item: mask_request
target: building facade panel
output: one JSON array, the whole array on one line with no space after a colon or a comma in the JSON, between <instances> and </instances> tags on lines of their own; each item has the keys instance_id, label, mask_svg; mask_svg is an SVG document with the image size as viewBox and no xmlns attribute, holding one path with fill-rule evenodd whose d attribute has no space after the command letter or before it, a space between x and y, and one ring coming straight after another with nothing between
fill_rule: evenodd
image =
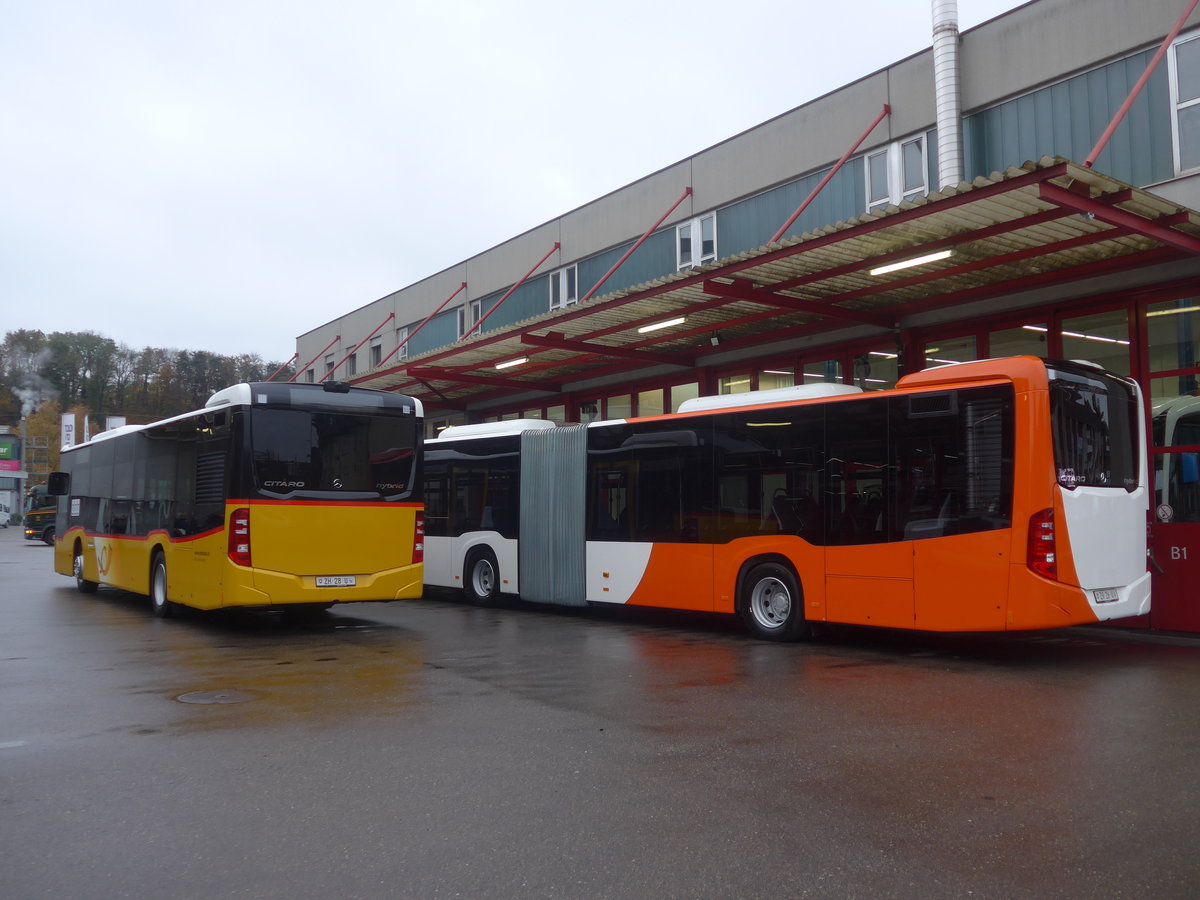
<instances>
[{"instance_id":1,"label":"building facade panel","mask_svg":"<svg viewBox=\"0 0 1200 900\"><path fill-rule=\"evenodd\" d=\"M879 72L838 90L836 99L822 98L793 110L698 154L693 159L696 211L707 211L759 192L764 186L783 183L836 160L850 148L889 100L887 72ZM872 143L886 142L892 137L886 119L873 134Z\"/></svg>"},{"instance_id":2,"label":"building facade panel","mask_svg":"<svg viewBox=\"0 0 1200 900\"><path fill-rule=\"evenodd\" d=\"M977 110L1028 90L1030 86L1058 81L1066 75L1095 66L1138 49L1157 45L1185 8L1178 0L1140 0L1136 4L1120 0L1036 0L963 33L961 45L963 110Z\"/></svg>"},{"instance_id":3,"label":"building facade panel","mask_svg":"<svg viewBox=\"0 0 1200 900\"><path fill-rule=\"evenodd\" d=\"M560 235L563 246L560 260L553 260L555 265L577 260L623 243L643 233L663 215L692 183L692 169L690 160L684 160L567 213L561 219ZM688 219L702 209L694 204L694 197L684 200L668 220L668 224Z\"/></svg>"}]
</instances>

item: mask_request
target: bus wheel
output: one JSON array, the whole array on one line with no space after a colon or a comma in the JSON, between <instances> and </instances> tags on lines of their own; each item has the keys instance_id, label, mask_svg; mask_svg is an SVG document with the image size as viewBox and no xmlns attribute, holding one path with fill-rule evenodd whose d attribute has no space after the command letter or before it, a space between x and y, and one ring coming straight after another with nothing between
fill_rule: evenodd
<instances>
[{"instance_id":1,"label":"bus wheel","mask_svg":"<svg viewBox=\"0 0 1200 900\"><path fill-rule=\"evenodd\" d=\"M85 579L84 574L84 557L81 545L77 542L74 549L73 562L73 573L75 578L77 590L81 593L88 594L96 592L99 583Z\"/></svg>"},{"instance_id":2,"label":"bus wheel","mask_svg":"<svg viewBox=\"0 0 1200 900\"><path fill-rule=\"evenodd\" d=\"M499 588L498 567L493 553L487 547L470 552L464 570L464 588L467 598L473 603L480 606L488 606L493 604L499 599Z\"/></svg>"},{"instance_id":3,"label":"bus wheel","mask_svg":"<svg viewBox=\"0 0 1200 900\"><path fill-rule=\"evenodd\" d=\"M167 573L165 560L161 552L156 552L151 565L150 590L150 598L154 614L161 618L168 618L176 615L178 611L178 605L167 598Z\"/></svg>"},{"instance_id":4,"label":"bus wheel","mask_svg":"<svg viewBox=\"0 0 1200 900\"><path fill-rule=\"evenodd\" d=\"M53 545L54 541L55 533L53 526L49 526L42 532L42 539L45 544L49 545Z\"/></svg>"},{"instance_id":5,"label":"bus wheel","mask_svg":"<svg viewBox=\"0 0 1200 900\"><path fill-rule=\"evenodd\" d=\"M754 566L746 575L742 583L740 610L748 630L758 638L776 641L792 641L808 635L810 629L804 617L802 592L795 576L789 568L779 563L768 562Z\"/></svg>"}]
</instances>

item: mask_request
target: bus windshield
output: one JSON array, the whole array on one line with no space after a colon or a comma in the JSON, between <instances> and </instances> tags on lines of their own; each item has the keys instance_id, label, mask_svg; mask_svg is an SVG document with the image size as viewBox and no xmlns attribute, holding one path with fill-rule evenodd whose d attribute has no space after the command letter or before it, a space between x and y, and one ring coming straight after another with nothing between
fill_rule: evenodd
<instances>
[{"instance_id":1,"label":"bus windshield","mask_svg":"<svg viewBox=\"0 0 1200 900\"><path fill-rule=\"evenodd\" d=\"M1049 365L1050 387L1050 404L1057 483L1071 491L1078 487L1111 487L1134 491L1138 485L1139 451L1135 424L1137 420L1136 401L1133 389L1122 380L1085 366L1057 363Z\"/></svg>"},{"instance_id":2,"label":"bus windshield","mask_svg":"<svg viewBox=\"0 0 1200 900\"><path fill-rule=\"evenodd\" d=\"M418 435L413 417L324 412L295 409L254 408L249 417L254 485L259 494L275 499L298 497L335 500L374 499L400 500L412 494Z\"/></svg>"}]
</instances>

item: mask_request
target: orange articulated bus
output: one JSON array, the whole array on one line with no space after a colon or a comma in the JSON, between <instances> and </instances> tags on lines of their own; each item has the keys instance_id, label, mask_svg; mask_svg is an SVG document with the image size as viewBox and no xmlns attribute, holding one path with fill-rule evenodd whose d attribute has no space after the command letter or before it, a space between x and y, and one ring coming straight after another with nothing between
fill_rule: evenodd
<instances>
[{"instance_id":1,"label":"orange articulated bus","mask_svg":"<svg viewBox=\"0 0 1200 900\"><path fill-rule=\"evenodd\" d=\"M815 623L848 623L934 631L993 631L1048 628L1146 614L1150 600L1146 555L1147 477L1143 404L1136 383L1087 364L1019 357L946 366L906 376L891 390L865 393L849 385L823 384L690 400L674 414L569 427L531 419L450 428L425 444L426 583L461 588L476 602L487 603L504 591L537 602L576 605L611 603L739 614L752 634L768 640L797 640Z\"/></svg>"},{"instance_id":2,"label":"orange articulated bus","mask_svg":"<svg viewBox=\"0 0 1200 900\"><path fill-rule=\"evenodd\" d=\"M150 596L155 614L167 617L185 606L203 610L234 607L289 608L419 597L422 590L423 524L420 471L421 404L413 398L329 382L322 384L241 383L212 395L204 409L148 425L123 427L62 451L62 472L50 476L50 491L58 497L54 570L74 577L79 591L90 594L103 584Z\"/></svg>"}]
</instances>

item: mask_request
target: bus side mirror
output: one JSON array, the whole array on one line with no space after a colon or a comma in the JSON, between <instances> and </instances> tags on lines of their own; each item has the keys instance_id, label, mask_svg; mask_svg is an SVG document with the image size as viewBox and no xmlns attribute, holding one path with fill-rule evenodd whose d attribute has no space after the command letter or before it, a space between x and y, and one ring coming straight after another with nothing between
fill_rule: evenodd
<instances>
[{"instance_id":1,"label":"bus side mirror","mask_svg":"<svg viewBox=\"0 0 1200 900\"><path fill-rule=\"evenodd\" d=\"M49 474L47 484L47 493L52 496L65 496L69 494L70 477L68 473L62 472L54 472Z\"/></svg>"}]
</instances>

